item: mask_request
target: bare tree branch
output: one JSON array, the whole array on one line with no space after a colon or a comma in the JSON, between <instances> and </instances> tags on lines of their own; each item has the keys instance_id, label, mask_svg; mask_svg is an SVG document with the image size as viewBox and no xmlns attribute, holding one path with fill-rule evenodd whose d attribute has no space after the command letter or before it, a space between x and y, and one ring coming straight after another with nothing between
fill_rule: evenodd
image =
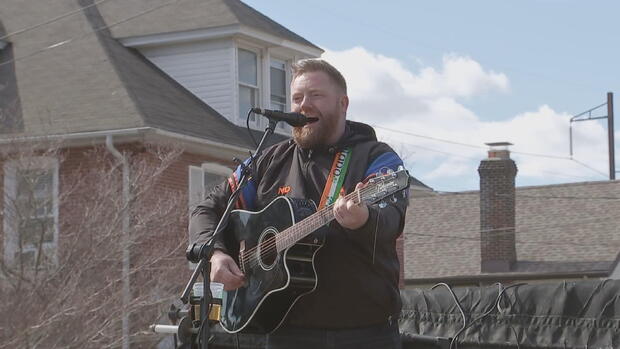
<instances>
[{"instance_id":1,"label":"bare tree branch","mask_svg":"<svg viewBox=\"0 0 620 349\"><path fill-rule=\"evenodd\" d=\"M179 293L190 274L182 253L186 245L187 192L166 184L183 151L169 147L128 147L123 153L130 161L130 177L131 199L128 204L123 201L121 169L114 158L103 148L85 149L80 153L63 149L59 143L53 147L34 147L17 151L4 151L3 160L12 162L16 168L37 169L37 159L44 157L56 159L59 163L57 240L50 242L50 231L54 226L45 214L53 204L44 199L49 179L44 172L23 172L19 175L32 180L22 180L17 194L12 197L6 193L3 213L18 226L16 258L10 264L5 257L0 260L0 313L9 315L0 317L0 348L118 348L122 344L121 321L123 314L130 314L132 347L151 347L158 337L146 335L145 329L165 312L171 301L171 296ZM131 303L122 305L122 257L124 248L130 250ZM129 239L123 239L122 223L125 212L130 214ZM23 257L24 252L34 247L33 261Z\"/></svg>"}]
</instances>

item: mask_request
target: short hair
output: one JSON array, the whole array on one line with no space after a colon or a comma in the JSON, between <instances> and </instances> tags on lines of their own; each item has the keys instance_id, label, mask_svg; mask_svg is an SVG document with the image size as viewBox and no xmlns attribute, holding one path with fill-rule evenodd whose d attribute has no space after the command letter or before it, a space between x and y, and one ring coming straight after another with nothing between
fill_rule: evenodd
<instances>
[{"instance_id":1,"label":"short hair","mask_svg":"<svg viewBox=\"0 0 620 349\"><path fill-rule=\"evenodd\" d=\"M293 80L303 74L309 72L321 71L327 74L330 79L339 87L340 87L346 96L347 93L347 86L346 81L342 74L334 67L330 64L324 60L311 58L300 60L292 64Z\"/></svg>"}]
</instances>

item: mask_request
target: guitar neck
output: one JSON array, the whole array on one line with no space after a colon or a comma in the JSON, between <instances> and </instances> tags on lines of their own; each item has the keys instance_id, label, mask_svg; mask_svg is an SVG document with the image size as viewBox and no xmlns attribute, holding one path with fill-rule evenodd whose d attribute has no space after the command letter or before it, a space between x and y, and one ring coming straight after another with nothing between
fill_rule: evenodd
<instances>
[{"instance_id":1,"label":"guitar neck","mask_svg":"<svg viewBox=\"0 0 620 349\"><path fill-rule=\"evenodd\" d=\"M369 179L365 186L345 196L345 199L353 201L355 204L366 203L374 203L384 198L408 187L409 183L409 174L403 169L396 172ZM333 204L329 204L297 223L276 235L276 247L278 253L290 247L308 235L331 222L335 218L333 212Z\"/></svg>"},{"instance_id":2,"label":"guitar neck","mask_svg":"<svg viewBox=\"0 0 620 349\"><path fill-rule=\"evenodd\" d=\"M299 241L313 232L326 225L335 219L333 212L333 208L334 204L330 204L320 209L316 212L290 227L279 233L276 237L276 245L278 253L292 246ZM348 200L352 200L357 204L365 200L365 195L372 189L368 188L363 188L350 193L344 197Z\"/></svg>"}]
</instances>

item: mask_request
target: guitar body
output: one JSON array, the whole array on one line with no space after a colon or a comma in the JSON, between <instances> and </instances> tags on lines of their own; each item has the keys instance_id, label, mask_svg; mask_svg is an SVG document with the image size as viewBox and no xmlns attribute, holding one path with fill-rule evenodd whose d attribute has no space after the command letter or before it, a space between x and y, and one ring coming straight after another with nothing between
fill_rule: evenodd
<instances>
[{"instance_id":1,"label":"guitar body","mask_svg":"<svg viewBox=\"0 0 620 349\"><path fill-rule=\"evenodd\" d=\"M260 212L253 212L242 210L232 211L229 220L227 233L232 233L240 244L239 256L236 261L246 276L246 284L237 290L225 291L222 300L222 310L220 323L224 330L231 333L239 332L268 333L273 331L281 325L289 311L300 297L313 291L318 283L314 263L314 256L326 240L320 229L308 235L290 247L276 253L275 237L281 232L314 213L317 207L311 200L293 199L279 196Z\"/></svg>"},{"instance_id":2,"label":"guitar body","mask_svg":"<svg viewBox=\"0 0 620 349\"><path fill-rule=\"evenodd\" d=\"M283 322L290 310L301 297L315 290L317 285L317 275L314 265L315 255L325 242L325 226L334 219L332 203L316 211L316 205L310 200L278 197L260 212L237 210L231 212L226 233L239 243L239 251L229 251L234 255L239 252L236 261L246 277L246 284L234 291L225 291L223 295L220 323L224 330L231 333L241 332L268 333L277 329ZM405 199L410 178L405 169L368 179L364 187L346 195L346 199L358 203L375 203L391 195L393 200L398 200L397 193L401 192ZM385 207L380 203L378 208Z\"/></svg>"}]
</instances>

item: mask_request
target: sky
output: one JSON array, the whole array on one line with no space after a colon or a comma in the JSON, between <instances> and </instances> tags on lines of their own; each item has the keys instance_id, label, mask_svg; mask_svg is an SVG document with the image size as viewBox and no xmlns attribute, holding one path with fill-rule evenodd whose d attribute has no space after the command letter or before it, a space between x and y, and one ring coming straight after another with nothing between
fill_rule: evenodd
<instances>
[{"instance_id":1,"label":"sky","mask_svg":"<svg viewBox=\"0 0 620 349\"><path fill-rule=\"evenodd\" d=\"M348 118L374 125L380 140L388 143L400 154L411 174L435 190L449 192L479 189L478 165L487 156L488 142L511 142L511 155L518 167L516 186L609 180L607 119L570 123L572 117L607 102L607 92L613 92L615 105L620 91L620 46L619 1L517 0L419 1L394 0L384 1L356 0L295 2L287 0L243 0L250 6L325 50L323 57L339 69L347 79L350 102ZM589 114L593 117L608 115L605 105ZM569 124L573 131L573 155L570 155ZM613 133L620 143L620 132Z\"/></svg>"}]
</instances>

